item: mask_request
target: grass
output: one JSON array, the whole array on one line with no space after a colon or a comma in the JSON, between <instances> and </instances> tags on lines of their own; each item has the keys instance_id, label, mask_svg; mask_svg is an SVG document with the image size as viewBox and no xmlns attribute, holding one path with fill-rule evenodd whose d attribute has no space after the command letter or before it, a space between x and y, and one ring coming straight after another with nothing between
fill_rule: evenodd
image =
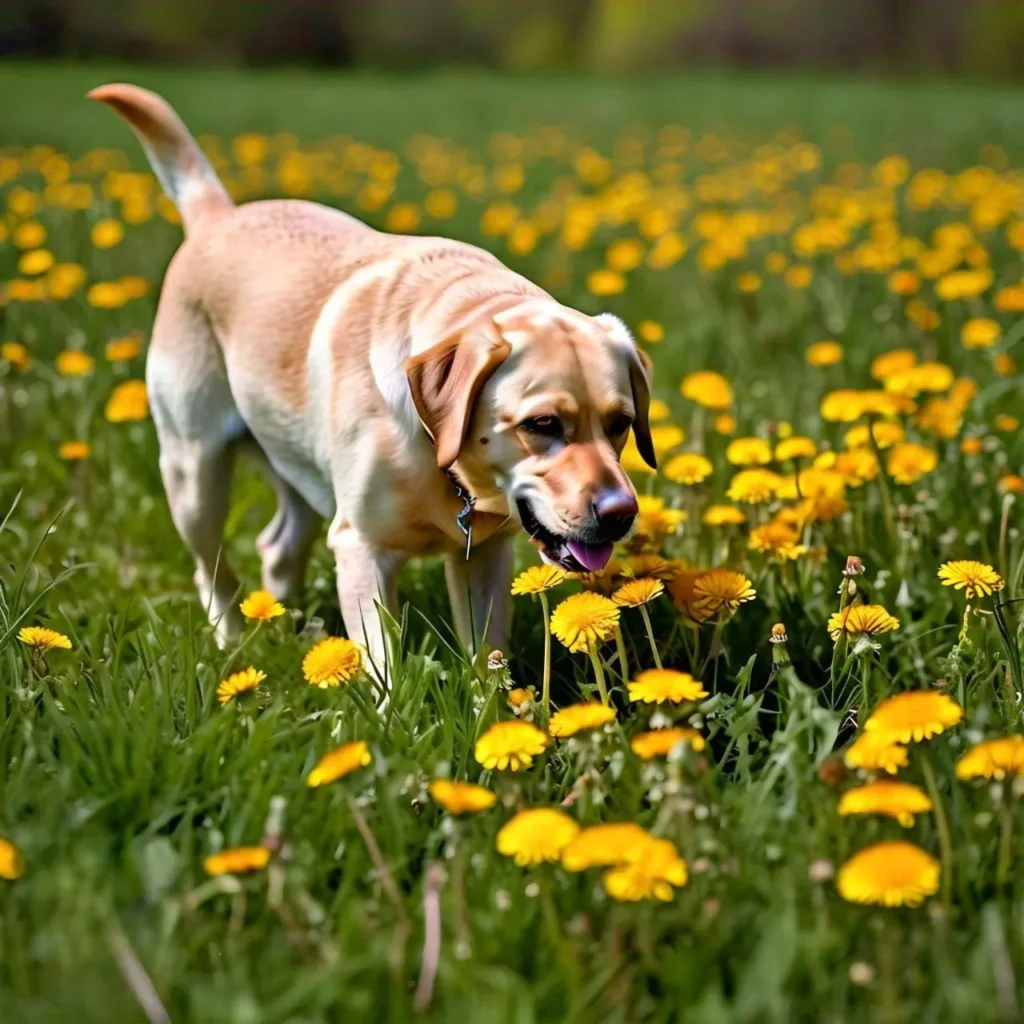
<instances>
[{"instance_id":1,"label":"grass","mask_svg":"<svg viewBox=\"0 0 1024 1024\"><path fill-rule=\"evenodd\" d=\"M0 368L0 637L0 833L23 853L24 874L0 885L0 1012L7 1021L143 1021L148 1015L125 978L136 958L173 1021L287 1022L412 1019L431 905L440 907L440 970L422 1020L519 1021L1012 1021L1018 1016L1024 953L1017 788L958 781L952 766L975 741L1020 730L1019 651L1022 544L1008 480L1024 463L1022 432L997 416L1021 415L1019 371L996 372L995 353L1020 354L1018 317L995 293L1021 277L1021 256L1007 235L1024 208L1012 167L1024 158L1024 99L990 87L711 76L626 82L550 78L509 81L466 72L405 79L12 64L0 118L0 280L20 280L17 225L38 219L58 262L83 264L89 279L60 302L10 298L0 308L0 340L24 345L32 365ZM524 161L524 185L506 198L526 212L566 187L592 196L595 224L574 252L558 243L561 224L582 216L559 206L555 235L518 248L480 228L494 188L460 196L457 215L418 227L482 243L580 309L664 324L666 341L651 346L658 395L715 472L694 488L638 474L638 485L691 515L662 551L700 567L729 564L753 581L757 600L695 626L664 596L650 607L664 664L699 674L711 697L661 716L701 728L706 748L642 763L624 740L651 722L651 710L628 704L614 643L601 649L622 726L555 746L524 773L486 772L473 758L474 741L493 720L511 718L502 676L470 662L451 643L439 566L413 564L403 578L404 617L394 627L395 689L383 714L368 679L325 692L302 682L301 659L317 637L341 631L332 565L321 544L291 615L249 631L240 650L216 649L162 496L151 423L107 423L103 412L114 385L142 374L141 358L113 364L103 358L106 342L147 328L178 229L153 213L145 179L118 183L76 161L94 147L123 149L125 166L144 167L125 126L81 98L89 86L122 77L163 91L198 134L294 132L304 152L338 133L400 154L403 168L383 209L367 210L360 173L342 187L311 171L310 193L381 224L427 194L405 149L417 132L448 141L490 172L496 131L536 141L535 124L564 124L570 142L559 157ZM748 548L749 527L714 529L699 522L708 501L724 502L732 473L712 414L680 396L679 381L694 369L716 369L732 382L737 436L780 437L780 422L837 450L849 425L823 421L819 401L831 388L871 386L870 360L900 346L976 380L979 390L934 430L906 415L907 436L938 454L938 466L911 483L841 481L846 510L795 537L811 550L790 562ZM617 903L603 891L600 873L519 867L495 850L495 834L519 807L561 804L580 823L632 819L677 844L691 876L670 902ZM636 208L615 221L613 193L580 182L570 158L578 140L614 157L612 181L629 171L627 137L674 121L692 130L681 166L688 207L677 212L691 251L668 269L632 269L623 292L598 298L587 285L615 238L637 239ZM964 723L909 751L908 781L934 785L941 813L921 814L909 831L884 818L840 818L837 799L855 780L836 754L887 695L939 688L964 706ZM943 302L921 281L933 325L868 264L871 219L927 241L938 224L974 221L974 236L951 256L949 270L988 255L995 281L973 297ZM843 901L829 873L874 840L906 838L939 857L945 816L953 852L940 891L919 908L868 908ZM891 213L872 212L871 164L892 153L955 173L987 159L997 168L979 186L944 184L944 201L916 210L899 183ZM775 191L720 198L701 191L749 164L754 146L786 131L768 162L795 146L794 124L823 160ZM826 630L848 554L864 559L861 592L900 618L900 630L835 648ZM827 248L795 257L793 229L824 213L822 183L847 175L852 272ZM259 580L252 539L273 513L270 492L248 471L238 485L224 550L246 582ZM1000 571L1007 589L979 602L959 640L965 597L938 585L937 567L949 558L980 558ZM36 214L24 209L24 190L45 195L38 144L72 156L71 180L90 180L96 199L73 211L53 192ZM543 643L539 604L520 597L509 657L512 681L540 689ZM708 270L735 232L699 214L735 207L795 211L794 219ZM426 782L442 773L495 788L500 805L475 817L451 819L427 796ZM356 737L369 742L373 764L332 785L310 790L303 780L322 753ZM277 851L266 872L208 878L202 860L218 848L256 844L267 837ZM554 645L554 701L561 706L593 690L590 662ZM227 672L252 663L268 675L258 695L219 707L215 689ZM100 309L86 299L89 284L141 274L149 294ZM73 648L33 658L14 634L29 622L63 631ZM651 666L647 635L637 612L623 613L628 673ZM1003 337L992 350L964 350L961 323L982 316L998 319ZM118 246L93 248L90 227L105 216L133 221ZM829 336L845 344L842 365L808 367L806 347ZM770 250L811 269L808 288L763 268ZM92 373L68 377L55 364L67 347L93 355ZM68 462L57 451L69 439L91 443L88 460ZM650 172L677 159L648 145L637 161ZM743 507L757 526L795 501ZM725 142L720 159L694 143L711 129ZM767 641L773 622L786 623L786 650ZM276 195L285 188L271 173L251 190ZM996 197L996 223L985 221L984 197ZM760 288L737 287L753 271Z\"/></svg>"}]
</instances>

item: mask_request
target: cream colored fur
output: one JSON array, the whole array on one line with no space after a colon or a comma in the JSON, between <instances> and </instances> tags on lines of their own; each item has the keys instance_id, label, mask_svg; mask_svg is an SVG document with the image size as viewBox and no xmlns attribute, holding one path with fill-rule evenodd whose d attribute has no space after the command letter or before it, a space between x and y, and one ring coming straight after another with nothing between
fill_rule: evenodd
<instances>
[{"instance_id":1,"label":"cream colored fur","mask_svg":"<svg viewBox=\"0 0 1024 1024\"><path fill-rule=\"evenodd\" d=\"M634 419L638 440L648 450L646 374L629 334L615 318L593 318L568 308L482 250L446 239L384 235L340 212L305 201L262 201L236 207L177 115L159 96L130 85L108 85L89 94L120 112L138 134L162 184L181 211L186 237L167 270L149 349L146 380L160 445L160 467L175 525L196 559L196 582L221 643L237 632L239 583L220 552L234 456L242 436L250 433L267 465L280 502L276 516L258 540L265 586L282 597L296 590L323 518L337 565L339 601L348 633L363 643L380 676L386 676L379 606L394 612L396 575L410 555L444 554L455 625L469 646L487 621L489 643L502 645L508 625L513 531L518 527L515 499L527 498L544 528L566 536L591 528L598 494L632 490L616 459L626 437L607 437L609 417ZM456 453L449 466L478 499L469 560L456 519L462 506L439 460L443 450ZM566 416L565 442L545 447L520 427L525 416Z\"/></svg>"}]
</instances>

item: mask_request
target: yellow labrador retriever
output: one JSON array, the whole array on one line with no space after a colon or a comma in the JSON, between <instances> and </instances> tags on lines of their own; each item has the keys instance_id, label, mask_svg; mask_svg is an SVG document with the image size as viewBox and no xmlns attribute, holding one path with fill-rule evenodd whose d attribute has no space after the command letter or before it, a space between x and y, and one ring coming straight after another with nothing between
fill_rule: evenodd
<instances>
[{"instance_id":1,"label":"yellow labrador retriever","mask_svg":"<svg viewBox=\"0 0 1024 1024\"><path fill-rule=\"evenodd\" d=\"M196 583L221 643L238 631L237 580L220 556L234 450L251 435L265 456L280 501L277 513L258 539L264 586L282 598L299 585L322 518L330 520L328 541L336 560L340 603L347 631L380 667L384 639L377 606L394 611L396 574L406 557L444 553L454 624L468 647L487 622L486 642L502 647L509 622L514 530L520 523L536 542L545 561L571 571L600 570L636 517L636 495L617 459L631 429L645 461L655 464L649 429L647 364L621 321L608 314L592 317L564 306L483 250L447 239L385 235L336 210L301 200L256 201L236 207L182 121L161 97L135 86L111 83L88 94L116 110L135 131L162 186L181 214L186 236L166 272L148 355L147 384L160 446L160 467L174 523L196 559Z\"/></svg>"}]
</instances>

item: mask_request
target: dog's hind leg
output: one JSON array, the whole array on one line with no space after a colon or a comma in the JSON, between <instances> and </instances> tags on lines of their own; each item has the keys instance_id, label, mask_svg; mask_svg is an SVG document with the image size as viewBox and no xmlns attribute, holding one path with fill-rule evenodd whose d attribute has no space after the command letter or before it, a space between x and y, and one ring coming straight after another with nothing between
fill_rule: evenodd
<instances>
[{"instance_id":1,"label":"dog's hind leg","mask_svg":"<svg viewBox=\"0 0 1024 1024\"><path fill-rule=\"evenodd\" d=\"M195 582L220 646L241 630L241 618L237 608L239 584L222 553L222 533L227 516L236 443L243 426L229 388L220 349L204 314L174 289L173 265L160 303L147 362L147 388L160 447L160 469L174 525L196 560Z\"/></svg>"},{"instance_id":2,"label":"dog's hind leg","mask_svg":"<svg viewBox=\"0 0 1024 1024\"><path fill-rule=\"evenodd\" d=\"M262 586L280 599L294 595L300 590L310 556L322 522L320 517L293 487L281 478L267 463L265 468L277 495L278 507L273 519L257 538L256 547L262 559Z\"/></svg>"}]
</instances>

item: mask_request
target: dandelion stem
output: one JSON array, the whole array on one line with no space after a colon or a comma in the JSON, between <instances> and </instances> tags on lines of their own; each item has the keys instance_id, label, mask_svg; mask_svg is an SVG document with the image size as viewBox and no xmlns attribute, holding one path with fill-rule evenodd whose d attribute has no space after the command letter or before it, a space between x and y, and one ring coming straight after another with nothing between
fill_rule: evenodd
<instances>
[{"instance_id":1,"label":"dandelion stem","mask_svg":"<svg viewBox=\"0 0 1024 1024\"><path fill-rule=\"evenodd\" d=\"M624 640L621 627L616 627L615 640L620 669L620 674L624 683L628 681L629 675L628 663Z\"/></svg>"},{"instance_id":2,"label":"dandelion stem","mask_svg":"<svg viewBox=\"0 0 1024 1024\"><path fill-rule=\"evenodd\" d=\"M892 499L883 458L874 431L875 420L869 416L868 423L868 434L873 452L878 464L878 472L877 476L881 493L887 531L891 535L895 535L895 523Z\"/></svg>"},{"instance_id":3,"label":"dandelion stem","mask_svg":"<svg viewBox=\"0 0 1024 1024\"><path fill-rule=\"evenodd\" d=\"M833 696L836 692L838 671L846 645L846 631L841 628L839 634L835 637L830 669L830 681ZM849 590L848 577L844 576L841 583L839 608L840 626L842 627L842 614L845 609Z\"/></svg>"},{"instance_id":4,"label":"dandelion stem","mask_svg":"<svg viewBox=\"0 0 1024 1024\"><path fill-rule=\"evenodd\" d=\"M1009 779L1004 782L1000 816L1000 829L997 864L997 884L1000 889L1004 888L1007 884L1011 863L1013 824L1013 799L1012 786Z\"/></svg>"},{"instance_id":5,"label":"dandelion stem","mask_svg":"<svg viewBox=\"0 0 1024 1024\"><path fill-rule=\"evenodd\" d=\"M605 679L604 672L599 655L595 647L590 647L589 653L594 669L596 680L602 703L605 705L609 705L609 696Z\"/></svg>"},{"instance_id":6,"label":"dandelion stem","mask_svg":"<svg viewBox=\"0 0 1024 1024\"><path fill-rule=\"evenodd\" d=\"M639 608L644 624L647 636L651 647L653 659L657 668L660 669L663 667L658 650L649 614L645 606L640 604Z\"/></svg>"},{"instance_id":7,"label":"dandelion stem","mask_svg":"<svg viewBox=\"0 0 1024 1024\"><path fill-rule=\"evenodd\" d=\"M551 657L550 609L546 594L542 592L538 595L542 609L544 640L542 687L542 705L545 723L547 722L550 716L550 691Z\"/></svg>"},{"instance_id":8,"label":"dandelion stem","mask_svg":"<svg viewBox=\"0 0 1024 1024\"><path fill-rule=\"evenodd\" d=\"M926 749L921 746L921 762L926 785L933 805L942 863L942 897L947 909L951 906L952 896L952 848L948 822L931 761Z\"/></svg>"}]
</instances>

